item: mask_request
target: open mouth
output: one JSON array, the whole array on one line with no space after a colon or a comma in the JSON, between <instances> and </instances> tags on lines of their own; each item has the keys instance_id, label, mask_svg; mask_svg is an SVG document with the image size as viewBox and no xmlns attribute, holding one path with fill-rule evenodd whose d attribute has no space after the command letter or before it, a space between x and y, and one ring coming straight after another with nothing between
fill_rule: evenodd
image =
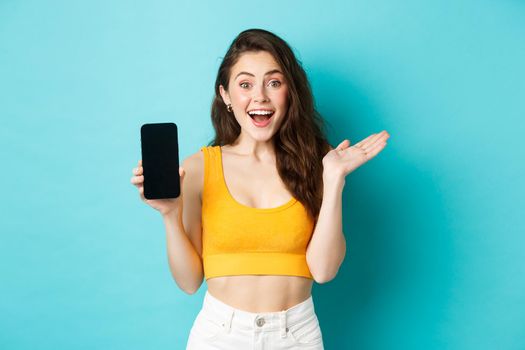
<instances>
[{"instance_id":1,"label":"open mouth","mask_svg":"<svg viewBox=\"0 0 525 350\"><path fill-rule=\"evenodd\" d=\"M251 117L253 121L256 126L266 126L269 122L275 111L271 110L252 110L247 112L247 114Z\"/></svg>"}]
</instances>

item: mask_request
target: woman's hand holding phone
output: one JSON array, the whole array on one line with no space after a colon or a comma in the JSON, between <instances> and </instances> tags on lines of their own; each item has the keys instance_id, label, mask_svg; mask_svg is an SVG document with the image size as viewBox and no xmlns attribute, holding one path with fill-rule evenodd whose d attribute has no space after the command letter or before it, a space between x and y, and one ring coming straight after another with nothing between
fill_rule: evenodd
<instances>
[{"instance_id":1,"label":"woman's hand holding phone","mask_svg":"<svg viewBox=\"0 0 525 350\"><path fill-rule=\"evenodd\" d=\"M180 196L176 198L172 199L146 199L144 196L144 177L143 173L142 160L139 160L138 167L133 169L133 175L131 178L131 183L137 187L139 191L139 195L144 202L153 208L157 210L164 216L166 216L177 211L182 212L182 195L183 197L182 189L182 185L185 172L183 168L179 166L180 184Z\"/></svg>"}]
</instances>

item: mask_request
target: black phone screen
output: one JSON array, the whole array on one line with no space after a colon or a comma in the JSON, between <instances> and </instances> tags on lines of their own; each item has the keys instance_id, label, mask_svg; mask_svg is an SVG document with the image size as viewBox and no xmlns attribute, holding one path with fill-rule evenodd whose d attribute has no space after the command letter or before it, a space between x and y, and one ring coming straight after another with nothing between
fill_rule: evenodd
<instances>
[{"instance_id":1,"label":"black phone screen","mask_svg":"<svg viewBox=\"0 0 525 350\"><path fill-rule=\"evenodd\" d=\"M180 180L179 169L178 144L177 127L175 123L152 123L142 125L141 130L141 141L142 161L144 180L144 197L147 199L156 199L177 198L180 194Z\"/></svg>"}]
</instances>

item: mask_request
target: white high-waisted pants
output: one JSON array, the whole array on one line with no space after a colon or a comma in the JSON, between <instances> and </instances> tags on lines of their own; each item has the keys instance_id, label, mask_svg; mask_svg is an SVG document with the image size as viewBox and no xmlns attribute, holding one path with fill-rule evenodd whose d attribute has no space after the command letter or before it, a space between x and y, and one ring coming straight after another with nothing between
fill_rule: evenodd
<instances>
[{"instance_id":1,"label":"white high-waisted pants","mask_svg":"<svg viewBox=\"0 0 525 350\"><path fill-rule=\"evenodd\" d=\"M312 296L300 303L286 310L275 312L254 313L236 309L214 297L206 290L202 308L194 321L189 336L186 350L268 350L301 349L324 350L321 330L314 308Z\"/></svg>"}]
</instances>

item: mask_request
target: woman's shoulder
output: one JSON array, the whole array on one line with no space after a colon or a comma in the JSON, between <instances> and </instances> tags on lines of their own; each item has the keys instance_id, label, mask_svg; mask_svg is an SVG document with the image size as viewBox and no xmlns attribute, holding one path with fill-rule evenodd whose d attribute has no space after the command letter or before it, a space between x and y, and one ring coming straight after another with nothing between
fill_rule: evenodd
<instances>
[{"instance_id":1,"label":"woman's shoulder","mask_svg":"<svg viewBox=\"0 0 525 350\"><path fill-rule=\"evenodd\" d=\"M204 157L203 152L200 148L198 151L190 155L185 158L181 165L185 172L185 181L189 181L199 188L199 192L203 191L202 190L202 185L204 178Z\"/></svg>"},{"instance_id":2,"label":"woman's shoulder","mask_svg":"<svg viewBox=\"0 0 525 350\"><path fill-rule=\"evenodd\" d=\"M191 154L185 158L182 164L182 166L185 170L192 171L196 171L198 172L203 170L204 162L204 156L202 148L201 148L196 152L192 154Z\"/></svg>"}]
</instances>

